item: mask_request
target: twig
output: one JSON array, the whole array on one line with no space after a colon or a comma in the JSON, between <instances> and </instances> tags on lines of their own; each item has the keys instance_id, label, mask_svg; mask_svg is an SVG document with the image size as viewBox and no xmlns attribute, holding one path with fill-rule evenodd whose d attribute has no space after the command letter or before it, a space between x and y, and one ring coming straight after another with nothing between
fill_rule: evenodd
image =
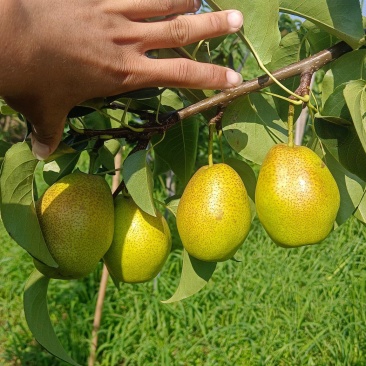
<instances>
[{"instance_id":1,"label":"twig","mask_svg":"<svg viewBox=\"0 0 366 366\"><path fill-rule=\"evenodd\" d=\"M96 354L98 343L98 332L100 328L103 307L109 275L107 268L103 263L103 268L98 295L93 324L92 337L89 357L88 362L88 366L94 366L96 358ZM112 186L112 191L115 192L119 184L120 177L121 155L121 151L115 156L115 163L116 173L113 177Z\"/></svg>"}]
</instances>

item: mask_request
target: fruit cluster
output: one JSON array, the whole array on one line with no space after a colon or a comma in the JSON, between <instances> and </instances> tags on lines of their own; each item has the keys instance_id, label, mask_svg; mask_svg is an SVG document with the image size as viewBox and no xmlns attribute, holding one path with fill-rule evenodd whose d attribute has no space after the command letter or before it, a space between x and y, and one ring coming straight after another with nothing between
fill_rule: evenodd
<instances>
[{"instance_id":1,"label":"fruit cluster","mask_svg":"<svg viewBox=\"0 0 366 366\"><path fill-rule=\"evenodd\" d=\"M81 278L92 272L102 258L114 281L130 283L146 282L154 278L161 270L171 250L171 235L167 222L159 211L154 217L141 210L130 197L119 194L114 201L108 185L104 179L98 176L75 172L63 178L50 187L35 205L43 234L49 250L59 267L52 268L34 259L36 268L49 278L70 279ZM270 150L259 173L255 196L257 216L274 243L284 247L297 247L321 242L332 230L340 204L340 196L336 182L323 161L307 147L278 144ZM203 166L194 175L188 183L179 202L176 217L178 231L185 249L192 256L202 261L219 262L232 258L249 233L252 219L250 203L244 181L233 168L225 163Z\"/></svg>"}]
</instances>

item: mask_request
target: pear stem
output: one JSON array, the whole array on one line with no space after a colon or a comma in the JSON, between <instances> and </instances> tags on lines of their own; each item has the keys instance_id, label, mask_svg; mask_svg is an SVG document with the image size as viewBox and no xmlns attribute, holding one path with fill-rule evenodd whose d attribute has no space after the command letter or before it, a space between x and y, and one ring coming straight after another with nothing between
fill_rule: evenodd
<instances>
[{"instance_id":1,"label":"pear stem","mask_svg":"<svg viewBox=\"0 0 366 366\"><path fill-rule=\"evenodd\" d=\"M288 146L290 147L294 147L294 116L295 108L293 104L291 103L289 104L288 117Z\"/></svg>"},{"instance_id":2,"label":"pear stem","mask_svg":"<svg viewBox=\"0 0 366 366\"><path fill-rule=\"evenodd\" d=\"M209 123L209 132L208 151L208 164L210 167L213 166L213 140L214 132L216 127L214 123Z\"/></svg>"}]
</instances>

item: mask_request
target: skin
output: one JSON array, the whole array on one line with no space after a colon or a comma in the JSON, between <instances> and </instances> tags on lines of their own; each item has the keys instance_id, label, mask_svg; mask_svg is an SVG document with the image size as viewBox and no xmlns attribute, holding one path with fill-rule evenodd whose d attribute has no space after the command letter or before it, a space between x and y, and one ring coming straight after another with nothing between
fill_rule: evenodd
<instances>
[{"instance_id":1,"label":"skin","mask_svg":"<svg viewBox=\"0 0 366 366\"><path fill-rule=\"evenodd\" d=\"M243 81L239 74L227 68L180 58L159 60L148 58L145 53L150 50L184 46L200 40L237 32L243 24L242 14L234 10L192 15L175 15L196 12L200 6L200 1L193 0L8 0L1 0L0 5L0 33L2 41L2 51L0 55L0 95L15 109L25 115L32 125L32 141L34 154L42 160L56 149L61 138L66 117L72 107L92 98L114 95L136 89L157 86L208 89L224 89L239 85ZM160 19L147 22L146 19L152 17Z\"/></svg>"}]
</instances>

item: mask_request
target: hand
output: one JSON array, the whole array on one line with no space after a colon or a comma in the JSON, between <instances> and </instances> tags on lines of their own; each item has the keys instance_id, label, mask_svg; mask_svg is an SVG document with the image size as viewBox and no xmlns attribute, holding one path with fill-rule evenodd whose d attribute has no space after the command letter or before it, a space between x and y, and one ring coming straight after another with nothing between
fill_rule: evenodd
<instances>
[{"instance_id":1,"label":"hand","mask_svg":"<svg viewBox=\"0 0 366 366\"><path fill-rule=\"evenodd\" d=\"M12 107L25 115L32 125L32 142L34 155L40 159L48 157L56 148L61 138L67 114L76 105L91 98L114 95L139 88L157 86L211 89L222 89L239 85L242 80L239 74L227 68L180 58L155 60L147 57L146 52L154 49L179 47L205 39L236 32L241 28L243 19L239 11L228 11L191 15L172 15L198 11L200 0L33 0L2 0L0 15L5 21L0 27L0 34L7 42L0 58L0 93ZM170 16L162 20L149 22L144 19L163 16Z\"/></svg>"}]
</instances>

